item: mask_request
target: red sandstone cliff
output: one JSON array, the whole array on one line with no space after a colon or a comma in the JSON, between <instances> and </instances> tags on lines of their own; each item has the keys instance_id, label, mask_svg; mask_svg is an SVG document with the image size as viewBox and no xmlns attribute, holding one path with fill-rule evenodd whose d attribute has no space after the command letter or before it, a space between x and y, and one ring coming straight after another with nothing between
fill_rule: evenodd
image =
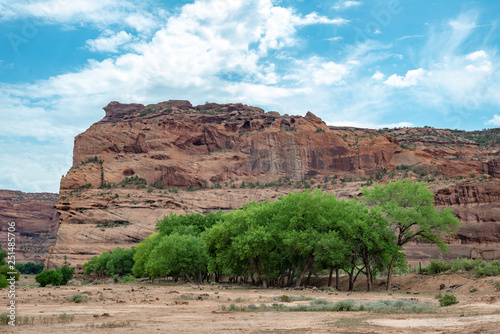
<instances>
[{"instance_id":1,"label":"red sandstone cliff","mask_svg":"<svg viewBox=\"0 0 500 334\"><path fill-rule=\"evenodd\" d=\"M7 233L7 222L16 222L16 262L33 262L37 263L44 261L50 247L55 241L58 224L58 215L54 207L58 198L58 194L44 193L25 193L18 191L0 190L0 221L4 222L0 228L3 236ZM5 237L0 241L4 250L7 249L7 238Z\"/></svg>"},{"instance_id":2,"label":"red sandstone cliff","mask_svg":"<svg viewBox=\"0 0 500 334\"><path fill-rule=\"evenodd\" d=\"M156 220L171 212L203 212L219 209L234 209L251 200L261 200L309 186L332 190L340 197L358 196L361 185L369 180L385 182L392 178L410 177L430 181L438 205L455 207L465 226L452 243L466 242L468 246L477 245L483 253L498 246L498 235L482 231L500 223L497 191L500 187L497 178L499 174L496 141L485 145L474 142L482 139L482 133L455 133L451 130L415 129L368 130L348 128L331 128L309 111L305 116L281 116L276 112L265 112L261 109L240 104L207 104L193 107L188 101L168 101L153 105L111 103L105 108L106 116L75 138L73 167L61 181L61 197L56 207L60 217L60 227L55 245L46 262L47 267L59 266L66 262L77 266L92 256L119 246L128 247L140 241L153 231ZM479 235L492 235L486 244ZM457 192L462 194L463 200L455 201ZM425 258L433 249L417 256ZM240 188L243 181L248 187Z\"/></svg>"}]
</instances>

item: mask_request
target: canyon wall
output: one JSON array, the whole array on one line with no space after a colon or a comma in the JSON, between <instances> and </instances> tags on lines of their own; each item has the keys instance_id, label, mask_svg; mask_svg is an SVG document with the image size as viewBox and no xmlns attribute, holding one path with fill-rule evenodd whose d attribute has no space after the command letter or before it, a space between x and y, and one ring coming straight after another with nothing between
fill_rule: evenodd
<instances>
[{"instance_id":1,"label":"canyon wall","mask_svg":"<svg viewBox=\"0 0 500 334\"><path fill-rule=\"evenodd\" d=\"M358 197L363 185L407 177L428 182L436 195L436 206L452 206L464 224L459 234L449 241L451 248L448 256L465 253L480 257L498 257L495 252L499 239L497 228L500 218L498 193L499 179L498 149L494 129L486 138L482 132L472 133L422 128L416 129L409 128L376 130L330 127L309 111L304 117L284 115L241 104L208 104L193 106L187 101L169 101L151 105L110 103L105 109L105 117L75 138L73 166L61 180L60 198L55 208L60 216L56 242L45 262L51 268L67 263L75 267L105 250L137 244L153 231L157 220L169 213L204 212L235 209L252 200L274 199L285 193L316 187L333 192L340 198ZM434 249L425 245L410 245L407 251L411 259L425 259L434 254ZM484 144L483 137L491 140Z\"/></svg>"},{"instance_id":2,"label":"canyon wall","mask_svg":"<svg viewBox=\"0 0 500 334\"><path fill-rule=\"evenodd\" d=\"M4 190L0 190L0 219L1 223L0 230L5 237L0 240L3 250L7 249L7 222L15 222L16 249L15 252L17 262L31 262L38 263L44 261L51 245L55 243L57 229L59 225L59 217L54 207L58 199L58 195L50 193L25 193L18 191Z\"/></svg>"}]
</instances>

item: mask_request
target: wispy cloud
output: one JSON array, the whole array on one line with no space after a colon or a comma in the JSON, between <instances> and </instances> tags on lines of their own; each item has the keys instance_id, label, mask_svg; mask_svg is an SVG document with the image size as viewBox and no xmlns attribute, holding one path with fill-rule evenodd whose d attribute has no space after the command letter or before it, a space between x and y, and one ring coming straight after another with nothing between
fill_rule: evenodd
<instances>
[{"instance_id":1,"label":"wispy cloud","mask_svg":"<svg viewBox=\"0 0 500 334\"><path fill-rule=\"evenodd\" d=\"M415 38L422 38L426 36L423 35L407 35L409 36L404 36L396 39L399 40L397 41L403 40Z\"/></svg>"},{"instance_id":2,"label":"wispy cloud","mask_svg":"<svg viewBox=\"0 0 500 334\"><path fill-rule=\"evenodd\" d=\"M338 10L343 10L355 7L358 7L362 5L362 2L360 1L338 1L333 7L333 9Z\"/></svg>"},{"instance_id":3,"label":"wispy cloud","mask_svg":"<svg viewBox=\"0 0 500 334\"><path fill-rule=\"evenodd\" d=\"M149 1L141 2L135 2L127 0L74 0L70 1L64 0L30 0L20 1L0 0L0 22L5 21L20 19L38 20L47 24L56 24L75 25L88 24L103 28L115 25L132 27L139 32L146 32L156 27L161 17L166 15L165 11L160 10L155 13L150 10Z\"/></svg>"}]
</instances>

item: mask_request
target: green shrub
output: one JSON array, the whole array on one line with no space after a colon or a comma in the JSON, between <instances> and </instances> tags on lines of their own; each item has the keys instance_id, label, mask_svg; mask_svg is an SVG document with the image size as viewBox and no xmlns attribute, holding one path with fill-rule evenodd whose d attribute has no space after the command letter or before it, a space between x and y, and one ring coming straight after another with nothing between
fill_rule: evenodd
<instances>
[{"instance_id":1,"label":"green shrub","mask_svg":"<svg viewBox=\"0 0 500 334\"><path fill-rule=\"evenodd\" d=\"M0 265L0 275L2 275L6 277L6 278L10 278L11 276L15 276L15 280L18 281L20 276L20 272L18 270L14 269L15 270L10 269L9 265L5 264L4 265ZM10 273L14 272L15 274L13 275Z\"/></svg>"},{"instance_id":2,"label":"green shrub","mask_svg":"<svg viewBox=\"0 0 500 334\"><path fill-rule=\"evenodd\" d=\"M334 305L335 311L354 311L357 309L355 301L352 299L348 299L346 300L340 301L338 302Z\"/></svg>"},{"instance_id":3,"label":"green shrub","mask_svg":"<svg viewBox=\"0 0 500 334\"><path fill-rule=\"evenodd\" d=\"M55 269L57 270L55 271L60 271L62 275L63 278L61 282L61 285L65 285L73 278L74 268L70 268L68 265L64 265L63 267Z\"/></svg>"},{"instance_id":4,"label":"green shrub","mask_svg":"<svg viewBox=\"0 0 500 334\"><path fill-rule=\"evenodd\" d=\"M6 276L2 275L0 275L0 288L7 288L9 285L8 280L7 282Z\"/></svg>"},{"instance_id":5,"label":"green shrub","mask_svg":"<svg viewBox=\"0 0 500 334\"><path fill-rule=\"evenodd\" d=\"M77 303L85 302L89 300L90 298L81 294L76 294L70 297L67 297L67 300L70 301Z\"/></svg>"},{"instance_id":6,"label":"green shrub","mask_svg":"<svg viewBox=\"0 0 500 334\"><path fill-rule=\"evenodd\" d=\"M500 274L500 262L499 260L495 260L491 262L488 262L490 263L484 261L479 263L479 265L475 267L473 273L475 277L497 276L499 276Z\"/></svg>"},{"instance_id":7,"label":"green shrub","mask_svg":"<svg viewBox=\"0 0 500 334\"><path fill-rule=\"evenodd\" d=\"M457 258L459 259L453 260L451 262L451 271L454 272L460 272L469 271L473 270L483 262L485 261L483 260L477 259Z\"/></svg>"},{"instance_id":8,"label":"green shrub","mask_svg":"<svg viewBox=\"0 0 500 334\"><path fill-rule=\"evenodd\" d=\"M451 265L443 261L430 260L430 263L428 267L427 268L427 272L430 274L436 274L447 271L451 269Z\"/></svg>"},{"instance_id":9,"label":"green shrub","mask_svg":"<svg viewBox=\"0 0 500 334\"><path fill-rule=\"evenodd\" d=\"M135 282L136 280L134 276L130 275L128 275L128 276L124 278L124 279L120 281L120 283L124 283Z\"/></svg>"},{"instance_id":10,"label":"green shrub","mask_svg":"<svg viewBox=\"0 0 500 334\"><path fill-rule=\"evenodd\" d=\"M41 261L38 265L32 262L22 263L23 262L19 262L15 264L15 268L22 274L38 274L42 272L44 264Z\"/></svg>"},{"instance_id":11,"label":"green shrub","mask_svg":"<svg viewBox=\"0 0 500 334\"><path fill-rule=\"evenodd\" d=\"M52 270L46 270L42 272L35 277L35 281L39 283L42 288L48 285L58 286L61 285L65 285L72 279L75 268L71 268L67 265L64 265L63 267Z\"/></svg>"},{"instance_id":12,"label":"green shrub","mask_svg":"<svg viewBox=\"0 0 500 334\"><path fill-rule=\"evenodd\" d=\"M310 302L311 305L330 305L334 303L323 298L319 298L311 301Z\"/></svg>"},{"instance_id":13,"label":"green shrub","mask_svg":"<svg viewBox=\"0 0 500 334\"><path fill-rule=\"evenodd\" d=\"M441 307L444 307L452 305L459 303L459 302L454 295L449 295L445 294L439 301Z\"/></svg>"},{"instance_id":14,"label":"green shrub","mask_svg":"<svg viewBox=\"0 0 500 334\"><path fill-rule=\"evenodd\" d=\"M63 279L62 273L60 271L52 270L46 270L39 274L35 277L35 281L39 283L41 287L44 287L48 285L53 285L57 286L60 285Z\"/></svg>"}]
</instances>

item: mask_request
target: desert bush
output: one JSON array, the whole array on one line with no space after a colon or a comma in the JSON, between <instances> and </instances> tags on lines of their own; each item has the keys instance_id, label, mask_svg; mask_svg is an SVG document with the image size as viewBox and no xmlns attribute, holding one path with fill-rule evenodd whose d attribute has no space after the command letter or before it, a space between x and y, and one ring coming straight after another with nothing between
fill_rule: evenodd
<instances>
[{"instance_id":1,"label":"desert bush","mask_svg":"<svg viewBox=\"0 0 500 334\"><path fill-rule=\"evenodd\" d=\"M10 278L11 276L15 276L15 280L18 281L19 279L20 273L18 270L14 269L10 269L9 265L5 264L4 265L0 265L0 275L2 275L6 277L6 278ZM11 274L11 273L15 273L16 274Z\"/></svg>"},{"instance_id":2,"label":"desert bush","mask_svg":"<svg viewBox=\"0 0 500 334\"><path fill-rule=\"evenodd\" d=\"M452 260L451 263L451 271L454 272L460 272L469 271L473 270L483 262L486 262L483 260L477 259L457 258L456 260Z\"/></svg>"},{"instance_id":3,"label":"desert bush","mask_svg":"<svg viewBox=\"0 0 500 334\"><path fill-rule=\"evenodd\" d=\"M500 274L500 262L499 260L495 260L491 262L486 262L484 261L480 262L478 266L476 266L473 272L474 276L477 277L495 276L499 276Z\"/></svg>"},{"instance_id":4,"label":"desert bush","mask_svg":"<svg viewBox=\"0 0 500 334\"><path fill-rule=\"evenodd\" d=\"M451 265L443 261L430 260L430 263L428 267L427 268L427 272L430 274L436 274L441 273L447 271L451 269Z\"/></svg>"},{"instance_id":5,"label":"desert bush","mask_svg":"<svg viewBox=\"0 0 500 334\"><path fill-rule=\"evenodd\" d=\"M302 295L298 296L291 296L285 295L281 295L279 296L273 297L273 299L279 301L284 302L303 301L313 300L313 298L311 297L307 297Z\"/></svg>"},{"instance_id":6,"label":"desert bush","mask_svg":"<svg viewBox=\"0 0 500 334\"><path fill-rule=\"evenodd\" d=\"M48 285L53 285L57 286L61 285L61 283L63 279L62 274L60 271L52 270L46 270L36 276L35 279L40 285L40 287L44 287Z\"/></svg>"},{"instance_id":7,"label":"desert bush","mask_svg":"<svg viewBox=\"0 0 500 334\"><path fill-rule=\"evenodd\" d=\"M0 275L0 288L6 288L10 285L9 284L5 276L6 275Z\"/></svg>"},{"instance_id":8,"label":"desert bush","mask_svg":"<svg viewBox=\"0 0 500 334\"><path fill-rule=\"evenodd\" d=\"M53 286L65 285L72 279L75 268L71 268L67 265L64 265L63 267L52 270L46 270L42 272L35 277L36 282L38 282L42 288L48 285L55 285Z\"/></svg>"},{"instance_id":9,"label":"desert bush","mask_svg":"<svg viewBox=\"0 0 500 334\"><path fill-rule=\"evenodd\" d=\"M121 283L124 283L135 282L136 280L134 276L130 275L127 276L123 279L119 282Z\"/></svg>"},{"instance_id":10,"label":"desert bush","mask_svg":"<svg viewBox=\"0 0 500 334\"><path fill-rule=\"evenodd\" d=\"M331 305L334 303L323 298L319 298L317 299L311 300L310 303L312 305Z\"/></svg>"},{"instance_id":11,"label":"desert bush","mask_svg":"<svg viewBox=\"0 0 500 334\"><path fill-rule=\"evenodd\" d=\"M452 305L459 303L459 302L454 295L449 295L445 294L439 301L441 307L444 307Z\"/></svg>"},{"instance_id":12,"label":"desert bush","mask_svg":"<svg viewBox=\"0 0 500 334\"><path fill-rule=\"evenodd\" d=\"M334 305L335 311L355 311L356 309L356 305L354 300L352 299L349 299L341 301L338 302Z\"/></svg>"},{"instance_id":13,"label":"desert bush","mask_svg":"<svg viewBox=\"0 0 500 334\"><path fill-rule=\"evenodd\" d=\"M81 294L76 294L70 297L67 297L67 300L70 301L77 303L85 302L89 300L90 298Z\"/></svg>"}]
</instances>

